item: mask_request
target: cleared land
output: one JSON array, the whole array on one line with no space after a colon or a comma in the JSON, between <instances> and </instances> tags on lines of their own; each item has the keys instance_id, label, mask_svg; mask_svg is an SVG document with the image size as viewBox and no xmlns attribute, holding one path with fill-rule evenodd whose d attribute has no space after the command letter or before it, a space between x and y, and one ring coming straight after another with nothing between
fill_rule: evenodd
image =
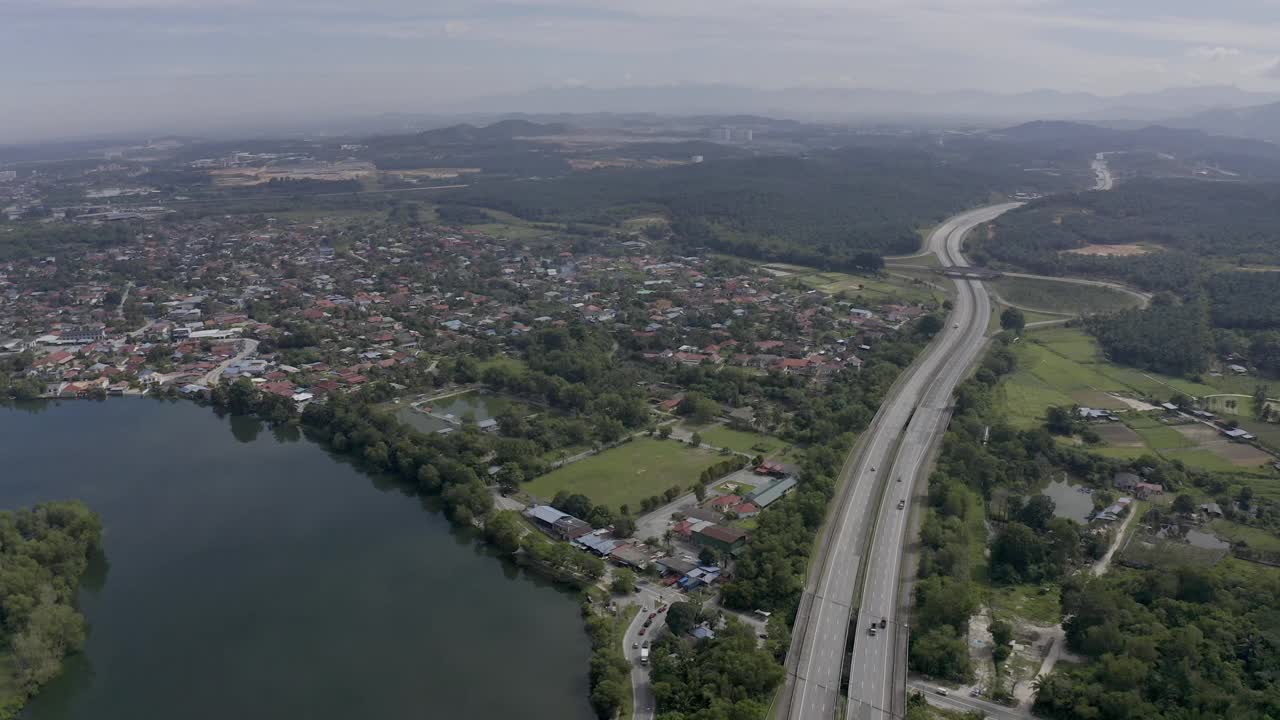
<instances>
[{"instance_id":1,"label":"cleared land","mask_svg":"<svg viewBox=\"0 0 1280 720\"><path fill-rule=\"evenodd\" d=\"M942 302L945 293L923 283L891 275L858 275L836 272L822 272L806 267L774 263L764 266L770 269L787 273L790 278L797 280L809 287L833 294L844 293L855 303L860 298L867 304L898 301L919 302Z\"/></svg>"},{"instance_id":2,"label":"cleared land","mask_svg":"<svg viewBox=\"0 0 1280 720\"><path fill-rule=\"evenodd\" d=\"M989 282L1002 299L1012 304L1045 311L1076 314L1089 314L1115 311L1140 305L1138 298L1112 288L1044 279L1005 276Z\"/></svg>"},{"instance_id":3,"label":"cleared land","mask_svg":"<svg viewBox=\"0 0 1280 720\"><path fill-rule=\"evenodd\" d=\"M1099 245L1087 245L1083 247L1065 251L1070 254L1101 256L1122 257L1142 255L1153 251L1150 247L1134 244L1101 244Z\"/></svg>"},{"instance_id":4,"label":"cleared land","mask_svg":"<svg viewBox=\"0 0 1280 720\"><path fill-rule=\"evenodd\" d=\"M635 510L643 498L661 494L670 487L677 486L684 490L697 480L703 470L723 459L717 454L704 449L695 449L677 441L642 438L560 468L523 485L521 490L542 500L550 500L560 490L586 495L594 504L604 504L615 510L625 503Z\"/></svg>"}]
</instances>

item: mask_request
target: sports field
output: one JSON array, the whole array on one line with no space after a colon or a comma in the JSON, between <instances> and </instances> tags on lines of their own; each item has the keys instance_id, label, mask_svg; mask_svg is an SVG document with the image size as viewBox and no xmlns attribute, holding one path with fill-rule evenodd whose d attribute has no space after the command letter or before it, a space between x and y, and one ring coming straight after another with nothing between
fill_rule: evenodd
<instances>
[{"instance_id":1,"label":"sports field","mask_svg":"<svg viewBox=\"0 0 1280 720\"><path fill-rule=\"evenodd\" d=\"M724 459L720 455L704 449L695 449L674 440L641 438L565 466L522 485L521 490L546 502L561 490L586 495L593 503L606 505L615 511L627 503L633 512L638 510L641 499L662 493L672 486L679 486L683 492L696 480L704 469Z\"/></svg>"}]
</instances>

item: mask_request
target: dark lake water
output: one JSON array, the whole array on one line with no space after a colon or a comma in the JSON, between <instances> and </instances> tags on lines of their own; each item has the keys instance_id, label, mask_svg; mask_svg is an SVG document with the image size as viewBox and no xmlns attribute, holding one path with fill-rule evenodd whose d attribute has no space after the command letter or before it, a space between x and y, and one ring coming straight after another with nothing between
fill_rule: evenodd
<instances>
[{"instance_id":1,"label":"dark lake water","mask_svg":"<svg viewBox=\"0 0 1280 720\"><path fill-rule=\"evenodd\" d=\"M86 650L29 705L24 717L35 720L259 719L553 718L575 720L593 717L586 700L588 646L574 596L522 574L450 528L446 520L386 481L376 481L305 439L278 437L254 420L217 417L211 410L186 403L114 399L106 402L65 402L35 411L0 408L0 507L14 508L52 499L80 498L103 517L106 563L95 566L79 597L91 627Z\"/></svg>"}]
</instances>

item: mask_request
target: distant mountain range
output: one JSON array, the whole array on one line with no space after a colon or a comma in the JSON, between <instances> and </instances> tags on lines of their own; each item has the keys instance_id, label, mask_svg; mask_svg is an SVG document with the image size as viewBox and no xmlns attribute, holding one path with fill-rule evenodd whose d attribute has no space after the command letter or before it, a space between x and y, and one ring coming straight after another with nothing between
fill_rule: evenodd
<instances>
[{"instance_id":1,"label":"distant mountain range","mask_svg":"<svg viewBox=\"0 0 1280 720\"><path fill-rule=\"evenodd\" d=\"M605 89L578 87L544 89L521 94L483 98L440 109L444 112L473 113L578 114L587 113L652 113L670 115L722 115L739 113L805 120L942 121L968 120L989 123L1015 120L1060 119L1125 122L1151 122L1224 108L1238 108L1280 101L1280 93L1257 93L1230 86L1189 87L1114 96L1044 90L1007 94L969 90L927 93L904 90L805 88L760 90L727 85L683 85Z\"/></svg>"},{"instance_id":2,"label":"distant mountain range","mask_svg":"<svg viewBox=\"0 0 1280 720\"><path fill-rule=\"evenodd\" d=\"M1280 102L1248 107L1222 108L1208 110L1167 121L1167 124L1173 127L1198 129L1216 135L1225 135L1264 140L1280 144Z\"/></svg>"}]
</instances>

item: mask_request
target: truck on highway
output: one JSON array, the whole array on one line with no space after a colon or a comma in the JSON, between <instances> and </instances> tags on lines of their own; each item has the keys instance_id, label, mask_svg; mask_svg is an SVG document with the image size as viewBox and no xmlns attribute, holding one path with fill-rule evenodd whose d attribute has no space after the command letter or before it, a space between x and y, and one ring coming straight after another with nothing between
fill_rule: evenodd
<instances>
[{"instance_id":1,"label":"truck on highway","mask_svg":"<svg viewBox=\"0 0 1280 720\"><path fill-rule=\"evenodd\" d=\"M649 657L649 648L646 647L641 649L640 654L640 661L642 665L647 665Z\"/></svg>"}]
</instances>

